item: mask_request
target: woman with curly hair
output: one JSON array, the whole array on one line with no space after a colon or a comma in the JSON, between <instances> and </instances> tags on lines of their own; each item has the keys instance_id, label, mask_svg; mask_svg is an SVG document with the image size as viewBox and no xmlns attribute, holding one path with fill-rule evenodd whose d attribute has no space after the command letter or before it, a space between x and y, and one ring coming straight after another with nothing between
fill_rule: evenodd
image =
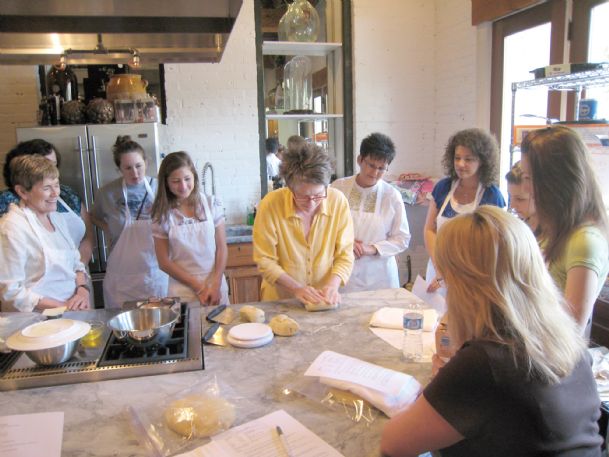
<instances>
[{"instance_id":1,"label":"woman with curly hair","mask_svg":"<svg viewBox=\"0 0 609 457\"><path fill-rule=\"evenodd\" d=\"M496 140L488 133L481 129L473 128L457 132L450 138L446 147L442 162L447 177L436 183L432 192L433 200L429 206L424 231L425 246L430 257L428 264L426 276L429 293L442 288L442 278L436 275L434 251L437 232L443 223L459 214L471 213L480 205L493 205L501 208L505 207L505 202L503 197L495 183L498 171L499 151Z\"/></svg>"}]
</instances>

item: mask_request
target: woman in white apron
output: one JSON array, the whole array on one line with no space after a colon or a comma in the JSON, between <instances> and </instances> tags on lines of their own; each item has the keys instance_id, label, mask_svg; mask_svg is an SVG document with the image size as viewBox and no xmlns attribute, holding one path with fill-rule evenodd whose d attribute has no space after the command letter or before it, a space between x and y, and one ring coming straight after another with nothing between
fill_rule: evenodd
<instances>
[{"instance_id":1,"label":"woman in white apron","mask_svg":"<svg viewBox=\"0 0 609 457\"><path fill-rule=\"evenodd\" d=\"M57 204L57 211L60 216L66 219L66 225L73 240L81 254L81 261L86 265L91 261L93 241L93 228L88 214L79 196L68 185L60 184L60 193ZM5 182L9 189L0 192L0 217L8 212L10 203L19 204L19 198L15 192L11 190L10 173L10 163L14 158L24 155L39 155L49 160L59 168L62 157L52 144L42 139L34 139L19 143L7 154L3 169L3 174Z\"/></svg>"},{"instance_id":2,"label":"woman in white apron","mask_svg":"<svg viewBox=\"0 0 609 457\"><path fill-rule=\"evenodd\" d=\"M445 295L442 279L436 275L434 264L434 251L436 234L445 221L457 215L471 212L480 205L487 204L497 206L501 208L505 207L504 198L494 182L499 164L499 150L496 140L488 133L481 129L474 128L460 131L453 135L449 140L443 156L443 164L447 177L437 182L432 192L433 200L429 205L424 231L425 246L430 257L427 267L426 278L429 292L439 291Z\"/></svg>"},{"instance_id":3,"label":"woman in white apron","mask_svg":"<svg viewBox=\"0 0 609 457\"><path fill-rule=\"evenodd\" d=\"M89 307L89 296L90 288L86 285L87 276L78 251L62 217L56 212L59 190L58 169L49 161L37 155L27 155L13 159L11 166L11 185L20 198L20 205L11 204L9 212L0 221L1 255L3 260L0 264L0 284L2 311L28 311L66 306L70 309L85 309Z\"/></svg>"},{"instance_id":4,"label":"woman in white apron","mask_svg":"<svg viewBox=\"0 0 609 457\"><path fill-rule=\"evenodd\" d=\"M362 141L357 162L361 171L355 176L336 180L331 186L343 191L348 200L353 220L355 240L354 247L355 261L353 271L347 284L341 289L342 293L400 287L397 264L395 256L407 249L411 237L404 205L399 192L381 179L395 156L395 148L391 138L379 133L373 133Z\"/></svg>"},{"instance_id":5,"label":"woman in white apron","mask_svg":"<svg viewBox=\"0 0 609 457\"><path fill-rule=\"evenodd\" d=\"M163 297L167 295L168 276L159 268L154 249L152 230L151 209L156 191L157 181L146 176L145 154L143 148L128 137L119 137L113 149L114 160L123 176L101 188L97 194L92 213L92 220L103 229L110 242L110 253L107 263L103 286L105 308L120 308L127 301L139 300L154 296Z\"/></svg>"},{"instance_id":6,"label":"woman in white apron","mask_svg":"<svg viewBox=\"0 0 609 457\"><path fill-rule=\"evenodd\" d=\"M185 152L174 152L165 157L159 169L160 186L153 207L153 232L156 254L160 266L170 276L169 285L169 296L179 296L184 301L197 301L204 305L228 304L228 288L224 273L227 256L227 251L223 212L221 207L216 204L214 199L201 194L197 174L191 159Z\"/></svg>"}]
</instances>

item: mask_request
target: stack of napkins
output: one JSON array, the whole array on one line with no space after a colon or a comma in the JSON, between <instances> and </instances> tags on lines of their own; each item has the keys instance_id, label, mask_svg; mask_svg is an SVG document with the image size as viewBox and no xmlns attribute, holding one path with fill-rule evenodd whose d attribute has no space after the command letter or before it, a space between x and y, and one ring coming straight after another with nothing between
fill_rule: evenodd
<instances>
[{"instance_id":1,"label":"stack of napkins","mask_svg":"<svg viewBox=\"0 0 609 457\"><path fill-rule=\"evenodd\" d=\"M389 417L394 416L405 409L416 400L421 390L421 384L412 376L331 351L323 351L315 360L307 370L304 376L317 376L322 384L349 391L363 398L382 411Z\"/></svg>"},{"instance_id":2,"label":"stack of napkins","mask_svg":"<svg viewBox=\"0 0 609 457\"><path fill-rule=\"evenodd\" d=\"M401 308L383 307L375 312L372 317L370 322L370 326L392 329L403 329L403 317L405 313L412 311ZM421 312L423 315L423 330L427 332L434 332L437 325L438 319L438 312L434 309L425 309L421 310L411 310L417 312Z\"/></svg>"}]
</instances>

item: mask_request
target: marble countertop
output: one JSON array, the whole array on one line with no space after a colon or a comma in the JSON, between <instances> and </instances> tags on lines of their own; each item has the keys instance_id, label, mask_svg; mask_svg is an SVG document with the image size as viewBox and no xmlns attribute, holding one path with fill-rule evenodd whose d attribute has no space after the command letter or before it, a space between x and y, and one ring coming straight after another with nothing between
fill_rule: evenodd
<instances>
[{"instance_id":1,"label":"marble countertop","mask_svg":"<svg viewBox=\"0 0 609 457\"><path fill-rule=\"evenodd\" d=\"M205 369L201 371L59 386L0 393L0 411L5 415L60 411L65 412L62 456L144 456L148 455L130 428L125 410L127 406L152 407L181 390L215 376L221 385L227 385L237 396L248 398L246 415L249 420L282 408L347 457L378 456L380 433L387 419L381 412L371 424L354 423L342 412L334 411L313 401L295 394L285 396L285 387L303 378L303 374L313 360L324 350L332 350L389 368L411 374L423 384L429 382L431 364L405 363L400 352L375 336L367 327L373 311L383 306L406 307L407 302L418 300L403 288L345 295L339 309L327 312L309 313L294 301L257 303L266 313L267 321L277 313L285 313L299 322L302 331L294 337L276 337L269 345L255 349L240 349L231 347L205 346ZM205 444L204 438L183 451ZM245 419L237 417L237 425ZM237 310L241 305L233 305Z\"/></svg>"}]
</instances>

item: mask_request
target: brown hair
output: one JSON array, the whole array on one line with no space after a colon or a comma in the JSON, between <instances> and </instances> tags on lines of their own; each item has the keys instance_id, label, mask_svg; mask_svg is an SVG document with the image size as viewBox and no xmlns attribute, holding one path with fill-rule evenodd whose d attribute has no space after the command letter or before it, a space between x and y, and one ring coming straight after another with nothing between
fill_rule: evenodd
<instances>
[{"instance_id":1,"label":"brown hair","mask_svg":"<svg viewBox=\"0 0 609 457\"><path fill-rule=\"evenodd\" d=\"M520 161L517 161L511 168L505 176L506 181L510 184L517 185L522 184L523 178L523 173Z\"/></svg>"},{"instance_id":2,"label":"brown hair","mask_svg":"<svg viewBox=\"0 0 609 457\"><path fill-rule=\"evenodd\" d=\"M46 179L55 179L59 177L59 172L57 168L51 161L40 155L22 155L14 158L10 163L10 176L11 184L13 188L18 185L22 187L27 191L30 191L34 185Z\"/></svg>"},{"instance_id":3,"label":"brown hair","mask_svg":"<svg viewBox=\"0 0 609 457\"><path fill-rule=\"evenodd\" d=\"M289 146L283 157L280 167L280 175L285 181L288 187L301 183L321 184L325 186L329 185L333 169L332 161L322 148L314 144L304 142L294 146Z\"/></svg>"},{"instance_id":4,"label":"brown hair","mask_svg":"<svg viewBox=\"0 0 609 457\"><path fill-rule=\"evenodd\" d=\"M146 155L144 150L140 144L132 140L128 134L124 136L117 136L115 143L112 148L113 160L116 166L120 168L121 156L128 153L135 152L139 153L145 161L146 159Z\"/></svg>"},{"instance_id":5,"label":"brown hair","mask_svg":"<svg viewBox=\"0 0 609 457\"><path fill-rule=\"evenodd\" d=\"M159 168L158 177L159 183L157 193L152 208L152 218L155 222L160 223L166 222L170 209L177 207L177 200L175 196L169 188L167 180L174 171L184 167L188 168L193 173L194 185L193 189L187 201L193 205L198 217L201 216L198 212L202 206L200 191L199 179L193 162L188 153L181 151L169 153L163 160Z\"/></svg>"},{"instance_id":6,"label":"brown hair","mask_svg":"<svg viewBox=\"0 0 609 457\"><path fill-rule=\"evenodd\" d=\"M553 126L530 132L523 140L521 146L522 154L528 158L533 186L533 196L540 224L541 236L546 242L544 254L547 261L552 262L558 259L563 252L568 239L574 230L586 223L596 224L607 238L607 220L600 189L590 162L590 154L580 137L575 131L563 126Z\"/></svg>"},{"instance_id":7,"label":"brown hair","mask_svg":"<svg viewBox=\"0 0 609 457\"><path fill-rule=\"evenodd\" d=\"M498 173L499 155L499 148L497 142L494 137L484 130L477 128L472 128L457 132L449 138L442 161L445 173L452 180L458 179L455 169L454 164L455 151L457 146L462 146L471 150L472 154L476 156L480 162L478 173L480 183L485 187L487 187L496 182Z\"/></svg>"}]
</instances>

